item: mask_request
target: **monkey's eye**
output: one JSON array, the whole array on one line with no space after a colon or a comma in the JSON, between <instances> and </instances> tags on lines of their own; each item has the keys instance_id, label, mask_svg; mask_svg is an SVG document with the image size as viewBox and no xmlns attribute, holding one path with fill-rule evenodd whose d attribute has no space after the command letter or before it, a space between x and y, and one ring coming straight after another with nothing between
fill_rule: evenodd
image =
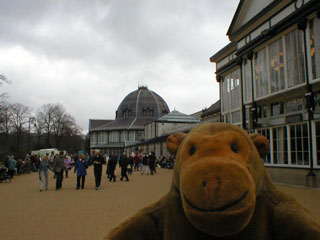
<instances>
[{"instance_id":1,"label":"monkey's eye","mask_svg":"<svg viewBox=\"0 0 320 240\"><path fill-rule=\"evenodd\" d=\"M195 146L191 146L189 150L189 154L192 156L196 151L196 150Z\"/></svg>"},{"instance_id":2,"label":"monkey's eye","mask_svg":"<svg viewBox=\"0 0 320 240\"><path fill-rule=\"evenodd\" d=\"M240 152L239 151L238 145L234 143L233 142L230 146L231 150L236 153Z\"/></svg>"}]
</instances>

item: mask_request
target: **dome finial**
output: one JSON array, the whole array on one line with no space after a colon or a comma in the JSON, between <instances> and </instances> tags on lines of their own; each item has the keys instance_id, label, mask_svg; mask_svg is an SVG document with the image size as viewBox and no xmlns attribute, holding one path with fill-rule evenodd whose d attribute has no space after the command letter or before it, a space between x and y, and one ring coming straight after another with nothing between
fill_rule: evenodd
<instances>
[{"instance_id":1,"label":"dome finial","mask_svg":"<svg viewBox=\"0 0 320 240\"><path fill-rule=\"evenodd\" d=\"M143 84L139 85L141 84L138 84L138 90L143 89L148 89L148 86Z\"/></svg>"}]
</instances>

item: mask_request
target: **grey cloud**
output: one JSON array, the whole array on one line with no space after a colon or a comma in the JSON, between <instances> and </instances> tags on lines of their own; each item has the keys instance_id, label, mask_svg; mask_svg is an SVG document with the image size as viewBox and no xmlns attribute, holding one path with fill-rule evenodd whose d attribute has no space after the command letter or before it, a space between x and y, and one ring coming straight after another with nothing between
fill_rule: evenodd
<instances>
[{"instance_id":1,"label":"grey cloud","mask_svg":"<svg viewBox=\"0 0 320 240\"><path fill-rule=\"evenodd\" d=\"M217 91L214 87L214 68L208 58L227 43L226 32L239 0L218 1L210 0L56 0L0 0L0 49L10 49L19 46L34 57L34 63L26 63L23 69L19 59L11 59L12 66L2 66L1 73L11 76L14 84L7 90L12 100L28 102L35 108L40 104L59 101L80 121L80 125L85 129L89 118L101 117L112 118L119 103L129 92L135 90L138 84L146 84L164 98L170 106L185 109L188 114L195 109L199 110L213 103L218 98L196 84L207 86L210 85L211 91ZM54 92L23 96L24 91L41 90L50 87ZM65 89L57 92L53 84L63 85ZM90 96L90 100L83 101L83 95ZM3 56L0 56L0 62L6 62ZM28 77L28 85L24 82Z\"/></svg>"}]
</instances>

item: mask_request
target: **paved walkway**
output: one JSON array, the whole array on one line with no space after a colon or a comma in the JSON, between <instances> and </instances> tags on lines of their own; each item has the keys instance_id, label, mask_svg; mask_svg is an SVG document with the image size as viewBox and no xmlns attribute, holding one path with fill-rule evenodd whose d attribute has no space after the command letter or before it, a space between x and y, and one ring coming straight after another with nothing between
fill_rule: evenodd
<instances>
[{"instance_id":1,"label":"paved walkway","mask_svg":"<svg viewBox=\"0 0 320 240\"><path fill-rule=\"evenodd\" d=\"M97 191L94 188L93 168L89 168L85 189L81 190L75 190L76 179L75 174L71 173L69 178L63 180L63 189L56 192L54 189L55 181L52 177L52 172L49 173L49 191L39 192L39 182L37 173L26 175L16 176L11 183L0 183L0 239L13 240L21 239L28 240L54 240L75 239L80 240L97 239L102 239L111 228L115 226L120 222L143 207L159 199L169 190L173 171L165 169L158 169L158 174L151 176L141 175L140 172L134 172L129 182L121 182L111 183L107 181L105 173L103 176L101 188ZM311 209L320 219L320 190L282 185L278 185L285 191L297 198Z\"/></svg>"}]
</instances>

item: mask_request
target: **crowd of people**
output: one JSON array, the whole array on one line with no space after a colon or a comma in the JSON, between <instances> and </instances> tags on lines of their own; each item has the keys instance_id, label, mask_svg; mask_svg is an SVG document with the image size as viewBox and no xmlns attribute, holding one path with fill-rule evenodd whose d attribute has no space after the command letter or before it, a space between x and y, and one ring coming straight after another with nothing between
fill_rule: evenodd
<instances>
[{"instance_id":1,"label":"crowd of people","mask_svg":"<svg viewBox=\"0 0 320 240\"><path fill-rule=\"evenodd\" d=\"M141 175L152 175L156 173L156 168L158 167L171 169L174 165L174 160L172 157L168 158L161 156L157 159L154 152L144 153L134 152L129 157L125 151L121 156L116 156L115 154L103 155L97 150L92 157L88 154L68 154L62 151L58 155L53 152L44 156L26 154L25 160L15 160L14 156L10 155L5 163L5 166L11 179L16 175L23 173L39 172L40 188L41 192L43 189L48 190L48 174L49 170L53 172L53 178L55 178L56 184L55 188L58 192L62 187L63 177L68 178L69 174L73 167L77 178L76 185L76 189L85 189L85 180L88 167L92 165L95 179L95 189L98 190L101 184L103 164L107 164L106 174L110 182L116 182L115 168L118 164L121 169L120 181L129 181L129 175L132 175L133 171L137 172L141 170Z\"/></svg>"}]
</instances>

